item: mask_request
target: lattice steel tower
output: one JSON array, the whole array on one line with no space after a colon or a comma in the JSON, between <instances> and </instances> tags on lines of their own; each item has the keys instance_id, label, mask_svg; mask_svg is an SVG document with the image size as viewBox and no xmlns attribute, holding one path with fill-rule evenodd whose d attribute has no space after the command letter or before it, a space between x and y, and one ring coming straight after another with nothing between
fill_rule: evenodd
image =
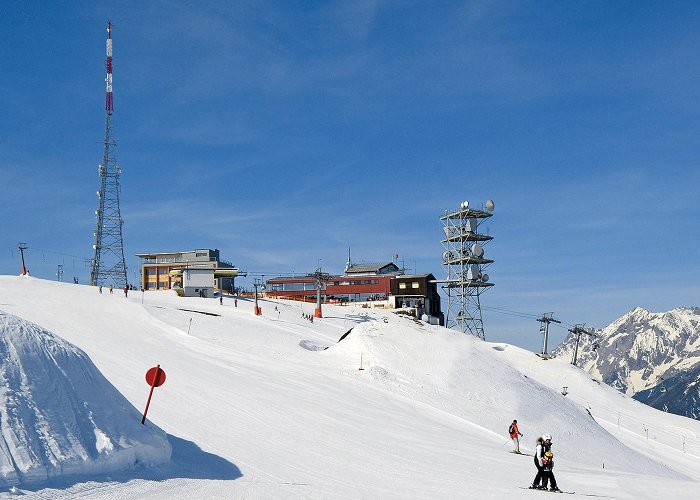
<instances>
[{"instance_id":1,"label":"lattice steel tower","mask_svg":"<svg viewBox=\"0 0 700 500\"><path fill-rule=\"evenodd\" d=\"M112 88L112 52L111 23L108 22L106 48L106 111L103 159L98 169L102 185L97 193L99 200L98 209L96 213L97 224L95 234L94 255L90 281L90 285L106 285L113 284L120 288L127 286L127 274L124 256L122 232L123 221L120 214L120 205L119 201L120 189L119 179L121 172L116 159L116 144L113 134L111 119L114 112Z\"/></svg>"},{"instance_id":2,"label":"lattice steel tower","mask_svg":"<svg viewBox=\"0 0 700 500\"><path fill-rule=\"evenodd\" d=\"M442 242L445 249L443 253L443 264L447 272L447 279L440 282L447 295L448 311L445 326L485 339L480 300L481 293L495 284L489 282L489 276L485 272L485 268L495 261L484 257L484 244L493 239L491 235L479 233L479 227L484 221L492 216L494 201L488 200L485 205L485 209L474 209L469 207L469 202L463 202L458 210L445 212L441 219L445 236Z\"/></svg>"}]
</instances>

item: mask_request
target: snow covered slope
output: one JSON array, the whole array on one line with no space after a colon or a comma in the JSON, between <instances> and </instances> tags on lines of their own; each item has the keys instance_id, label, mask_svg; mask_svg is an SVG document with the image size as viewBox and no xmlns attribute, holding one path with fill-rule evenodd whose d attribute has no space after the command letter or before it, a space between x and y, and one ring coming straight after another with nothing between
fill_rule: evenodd
<instances>
[{"instance_id":1,"label":"snow covered slope","mask_svg":"<svg viewBox=\"0 0 700 500\"><path fill-rule=\"evenodd\" d=\"M112 384L138 408L144 405L148 390L142 378L147 368L161 363L168 380L155 394L148 417L166 432L173 447L172 464L107 475L87 476L70 483L47 482L39 491L22 488L28 496L40 498L320 498L497 498L539 498L540 493L518 488L530 484L536 472L531 457L512 455L506 431L511 420L517 418L525 437L520 448L531 453L537 434L553 433L557 480L564 489L619 498L654 498L660 494L692 499L700 482L700 422L656 411L592 380L588 373L557 360L544 360L515 346L489 343L381 310L324 305L324 318L311 323L302 318L313 306L262 300L263 317L253 316L251 301L226 299L181 298L166 292L100 295L95 288L20 277L0 277L0 308L45 327L83 349Z\"/></svg>"},{"instance_id":2,"label":"snow covered slope","mask_svg":"<svg viewBox=\"0 0 700 500\"><path fill-rule=\"evenodd\" d=\"M637 307L599 332L596 338L582 336L579 348L579 365L602 381L623 392L655 407L681 415L696 418L700 417L700 396L697 385L697 377L700 372L700 308L678 308L662 313L654 313ZM555 356L570 360L575 341L571 334L554 352Z\"/></svg>"},{"instance_id":3,"label":"snow covered slope","mask_svg":"<svg viewBox=\"0 0 700 500\"><path fill-rule=\"evenodd\" d=\"M2 437L0 444L0 484L8 485L37 483L56 476L91 473L107 473L132 467L136 464L152 465L169 462L171 449L164 432L153 426L141 426L137 420L138 412L100 373L82 351L34 324L0 311L0 426Z\"/></svg>"}]
</instances>

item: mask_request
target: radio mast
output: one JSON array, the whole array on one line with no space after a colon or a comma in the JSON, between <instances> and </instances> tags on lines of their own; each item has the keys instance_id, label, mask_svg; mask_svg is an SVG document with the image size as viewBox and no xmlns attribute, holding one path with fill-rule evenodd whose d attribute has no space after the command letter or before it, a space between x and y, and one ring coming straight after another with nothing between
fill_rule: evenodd
<instances>
[{"instance_id":1,"label":"radio mast","mask_svg":"<svg viewBox=\"0 0 700 500\"><path fill-rule=\"evenodd\" d=\"M111 119L114 112L112 88L112 52L111 23L108 21L106 47L106 78L105 125L104 146L102 163L98 167L101 183L100 189L97 193L99 201L96 213L97 224L95 233L94 256L92 263L90 282L92 286L113 284L119 288L127 286L127 274L124 256L122 232L123 221L121 217L119 200L120 188L119 180L121 172L116 159L116 144L113 134Z\"/></svg>"}]
</instances>

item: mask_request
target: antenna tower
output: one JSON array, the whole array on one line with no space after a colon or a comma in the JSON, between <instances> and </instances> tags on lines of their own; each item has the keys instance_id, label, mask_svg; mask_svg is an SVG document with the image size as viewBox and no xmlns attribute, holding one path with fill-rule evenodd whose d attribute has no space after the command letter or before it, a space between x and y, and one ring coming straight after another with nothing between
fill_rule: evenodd
<instances>
[{"instance_id":1,"label":"antenna tower","mask_svg":"<svg viewBox=\"0 0 700 500\"><path fill-rule=\"evenodd\" d=\"M446 321L446 326L478 337L485 340L485 336L479 296L494 284L489 282L489 276L485 272L485 268L495 261L484 257L484 245L494 237L479 232L480 225L493 215L494 204L492 200L487 200L484 209L470 208L468 201L463 201L457 211L448 211L441 217L445 238L441 241L445 249L443 253L443 265L447 272L446 280L437 282L443 283L442 288L446 291L448 311Z\"/></svg>"},{"instance_id":2,"label":"antenna tower","mask_svg":"<svg viewBox=\"0 0 700 500\"><path fill-rule=\"evenodd\" d=\"M104 149L102 162L98 167L101 183L100 189L97 193L99 201L96 213L97 224L95 233L94 256L92 263L90 282L92 286L112 284L120 288L127 285L127 274L124 256L122 232L123 221L121 217L119 200L120 188L119 180L121 172L116 159L116 144L113 133L111 120L114 112L112 88L112 52L111 23L108 22L106 48L106 92Z\"/></svg>"}]
</instances>

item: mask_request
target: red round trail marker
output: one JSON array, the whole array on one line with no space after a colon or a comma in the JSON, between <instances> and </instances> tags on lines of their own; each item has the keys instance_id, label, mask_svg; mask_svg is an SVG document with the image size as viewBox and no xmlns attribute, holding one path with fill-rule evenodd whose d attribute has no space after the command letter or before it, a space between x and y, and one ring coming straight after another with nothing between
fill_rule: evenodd
<instances>
[{"instance_id":1,"label":"red round trail marker","mask_svg":"<svg viewBox=\"0 0 700 500\"><path fill-rule=\"evenodd\" d=\"M165 382L166 376L164 371L160 368L160 364L155 367L153 367L148 370L145 377L147 382L150 386L150 390L146 406L142 417L141 424L143 425L145 421L148 410L151 400L154 388L160 386Z\"/></svg>"},{"instance_id":2,"label":"red round trail marker","mask_svg":"<svg viewBox=\"0 0 700 500\"><path fill-rule=\"evenodd\" d=\"M157 366L149 369L146 374L145 379L149 386L158 387L164 383L166 379L166 375L164 371Z\"/></svg>"}]
</instances>

